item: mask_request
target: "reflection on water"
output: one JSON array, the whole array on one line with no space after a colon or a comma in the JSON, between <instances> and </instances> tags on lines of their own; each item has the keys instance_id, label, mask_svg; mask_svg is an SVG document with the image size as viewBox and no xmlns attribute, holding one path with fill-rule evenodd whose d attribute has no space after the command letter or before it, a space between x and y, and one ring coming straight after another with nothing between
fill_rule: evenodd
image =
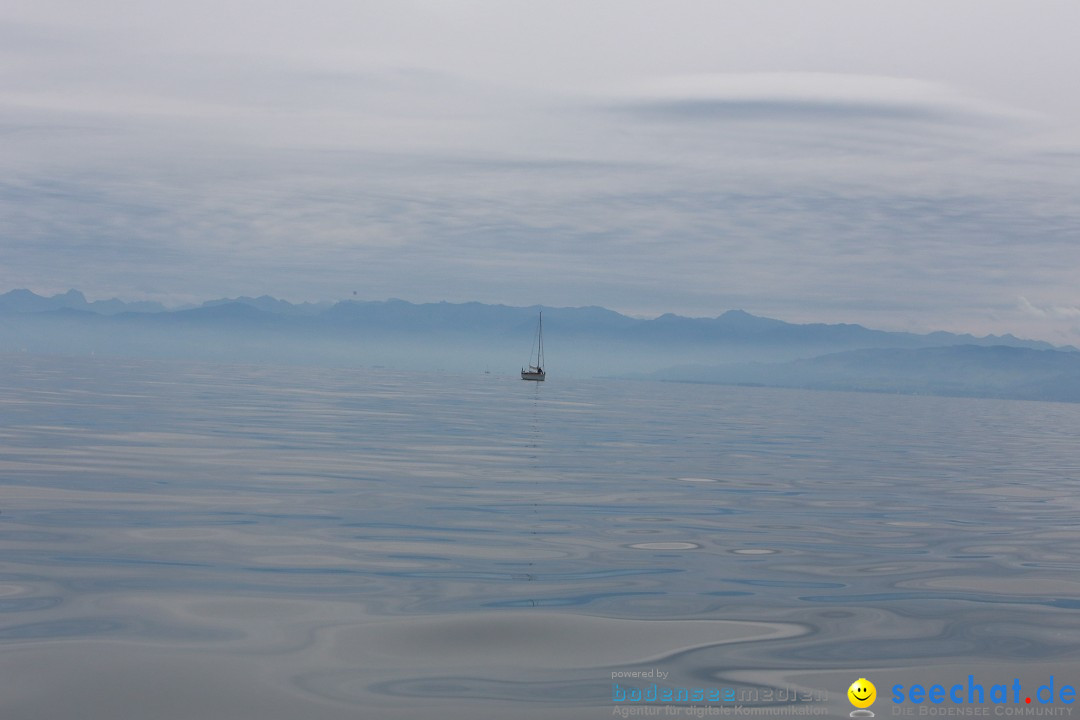
<instances>
[{"instance_id":1,"label":"reflection on water","mask_svg":"<svg viewBox=\"0 0 1080 720\"><path fill-rule=\"evenodd\" d=\"M509 376L452 377L302 368L261 368L4 356L0 395L0 713L5 717L454 718L611 716L613 677L659 678L671 686L726 687L758 694L745 705L790 705L783 692L811 692L828 716L847 715L846 686L863 675L909 683L950 674L1043 672L1080 681L1079 406L1071 405L552 379L542 387Z\"/></svg>"}]
</instances>

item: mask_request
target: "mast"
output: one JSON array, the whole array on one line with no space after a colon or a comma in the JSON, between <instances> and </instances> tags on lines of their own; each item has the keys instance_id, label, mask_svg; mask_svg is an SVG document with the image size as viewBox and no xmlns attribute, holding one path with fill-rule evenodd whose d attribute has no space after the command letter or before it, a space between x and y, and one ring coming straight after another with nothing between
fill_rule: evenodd
<instances>
[{"instance_id":1,"label":"mast","mask_svg":"<svg viewBox=\"0 0 1080 720\"><path fill-rule=\"evenodd\" d=\"M542 309L539 314L538 333L538 344L537 367L541 369L543 368L543 358L542 335Z\"/></svg>"}]
</instances>

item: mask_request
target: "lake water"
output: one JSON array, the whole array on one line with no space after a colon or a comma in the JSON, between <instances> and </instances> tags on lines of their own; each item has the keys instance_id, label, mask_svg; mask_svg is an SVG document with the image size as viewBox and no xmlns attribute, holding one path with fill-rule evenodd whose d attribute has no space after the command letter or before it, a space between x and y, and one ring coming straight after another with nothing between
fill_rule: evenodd
<instances>
[{"instance_id":1,"label":"lake water","mask_svg":"<svg viewBox=\"0 0 1080 720\"><path fill-rule=\"evenodd\" d=\"M862 676L876 683L878 717L960 708L997 714L1074 710L1061 687L1080 683L1080 405L834 393L558 378L556 368L542 386L504 375L418 375L379 370L247 367L7 355L0 365L0 718L109 718L283 718L599 718L634 713L686 717L848 716L847 686ZM911 685L962 684L962 703L915 703ZM684 687L690 701L651 699ZM899 684L903 703L888 700Z\"/></svg>"}]
</instances>

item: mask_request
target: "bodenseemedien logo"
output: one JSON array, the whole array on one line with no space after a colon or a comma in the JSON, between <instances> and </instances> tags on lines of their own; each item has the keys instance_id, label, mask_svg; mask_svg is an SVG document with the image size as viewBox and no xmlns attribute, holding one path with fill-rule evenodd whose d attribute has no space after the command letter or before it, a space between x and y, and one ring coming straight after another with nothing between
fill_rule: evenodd
<instances>
[{"instance_id":1,"label":"bodenseemedien logo","mask_svg":"<svg viewBox=\"0 0 1080 720\"><path fill-rule=\"evenodd\" d=\"M874 713L869 709L873 704L876 698L876 688L870 681L864 678L860 678L851 684L848 690L848 697L850 702L856 709L849 714L849 717L874 717Z\"/></svg>"}]
</instances>

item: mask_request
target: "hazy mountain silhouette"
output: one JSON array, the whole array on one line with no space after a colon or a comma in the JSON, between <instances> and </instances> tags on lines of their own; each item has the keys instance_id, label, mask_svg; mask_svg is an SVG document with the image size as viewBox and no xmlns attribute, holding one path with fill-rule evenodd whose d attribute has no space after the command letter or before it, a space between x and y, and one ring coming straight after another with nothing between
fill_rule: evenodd
<instances>
[{"instance_id":1,"label":"hazy mountain silhouette","mask_svg":"<svg viewBox=\"0 0 1080 720\"><path fill-rule=\"evenodd\" d=\"M794 324L733 309L715 318L689 318L668 314L652 319L635 319L601 307L544 308L543 312L548 366L552 381L559 376L637 376L657 379L816 388L1069 400L1080 399L1080 352L1010 335L980 337L942 332L923 334L881 331L853 324ZM295 304L267 296L213 300L196 307L168 310L156 303L90 302L77 290L47 298L23 289L0 294L0 351L86 353L320 365L381 365L409 369L478 372L488 369L511 374L527 360L540 308L468 303L412 303L401 300Z\"/></svg>"},{"instance_id":2,"label":"hazy mountain silhouette","mask_svg":"<svg viewBox=\"0 0 1080 720\"><path fill-rule=\"evenodd\" d=\"M16 289L0 296L0 312L35 312L66 309L75 310L85 310L106 315L116 314L122 312L161 312L167 309L157 302L140 302L126 303L117 299L88 302L80 291L72 289L65 293L49 297L43 297L24 289Z\"/></svg>"}]
</instances>

